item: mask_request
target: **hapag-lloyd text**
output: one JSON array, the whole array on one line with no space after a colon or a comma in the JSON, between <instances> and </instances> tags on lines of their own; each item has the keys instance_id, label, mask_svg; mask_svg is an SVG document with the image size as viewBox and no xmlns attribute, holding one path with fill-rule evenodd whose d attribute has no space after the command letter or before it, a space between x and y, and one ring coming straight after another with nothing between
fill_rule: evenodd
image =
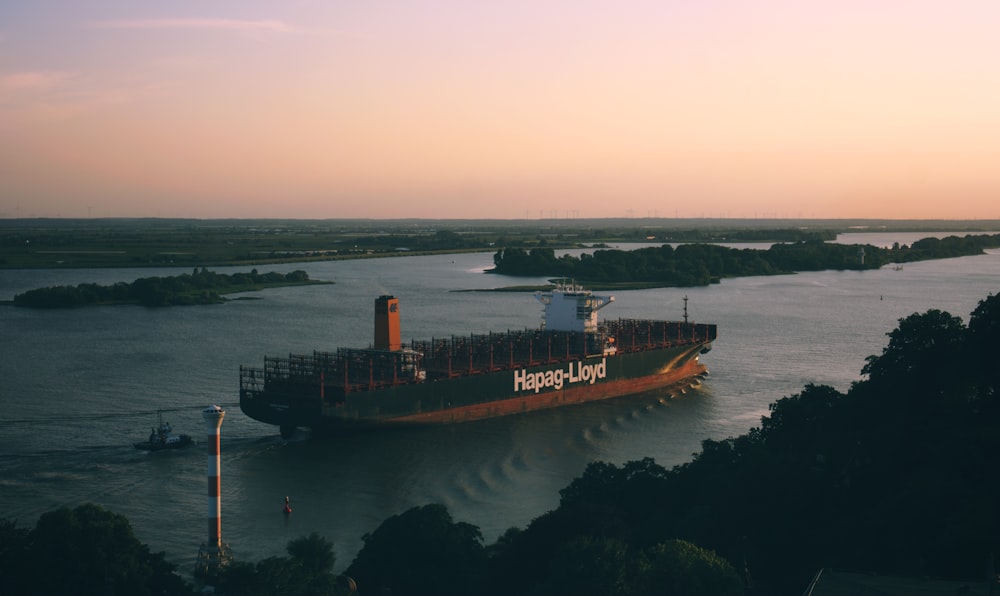
<instances>
[{"instance_id":1,"label":"hapag-lloyd text","mask_svg":"<svg viewBox=\"0 0 1000 596\"><path fill-rule=\"evenodd\" d=\"M581 361L572 362L564 369L549 370L530 373L525 369L514 371L514 392L533 390L537 394L541 389L551 388L560 391L566 383L586 383L593 384L599 379L604 379L607 373L606 366L606 358L602 358L599 363L587 364Z\"/></svg>"}]
</instances>

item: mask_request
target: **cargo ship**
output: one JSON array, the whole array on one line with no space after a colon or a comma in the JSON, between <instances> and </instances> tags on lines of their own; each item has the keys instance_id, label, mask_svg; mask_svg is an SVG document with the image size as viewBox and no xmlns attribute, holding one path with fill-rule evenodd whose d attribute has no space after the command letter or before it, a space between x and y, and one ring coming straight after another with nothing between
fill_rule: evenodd
<instances>
[{"instance_id":1,"label":"cargo ship","mask_svg":"<svg viewBox=\"0 0 1000 596\"><path fill-rule=\"evenodd\" d=\"M264 367L240 367L240 407L248 417L279 427L282 436L289 437L299 426L321 431L409 425L451 424L616 397L677 385L687 388L708 374L698 357L709 350L717 335L716 325L688 322L686 296L683 321L625 319L598 321L598 311L615 301L613 296L599 296L574 284L563 284L534 296L543 304L543 322L539 328L425 340L401 341L399 300L390 294L377 297L374 307L374 341L371 347L264 358Z\"/></svg>"}]
</instances>

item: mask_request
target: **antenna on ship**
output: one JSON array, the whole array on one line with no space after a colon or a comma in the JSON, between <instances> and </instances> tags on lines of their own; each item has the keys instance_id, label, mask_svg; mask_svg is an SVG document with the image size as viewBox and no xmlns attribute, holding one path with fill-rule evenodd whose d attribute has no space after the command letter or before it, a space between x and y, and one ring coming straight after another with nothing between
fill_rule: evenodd
<instances>
[{"instance_id":1,"label":"antenna on ship","mask_svg":"<svg viewBox=\"0 0 1000 596\"><path fill-rule=\"evenodd\" d=\"M686 294L683 299L684 303L684 307L683 314L684 323L687 324L688 322L688 311L687 307L688 301L688 297Z\"/></svg>"}]
</instances>

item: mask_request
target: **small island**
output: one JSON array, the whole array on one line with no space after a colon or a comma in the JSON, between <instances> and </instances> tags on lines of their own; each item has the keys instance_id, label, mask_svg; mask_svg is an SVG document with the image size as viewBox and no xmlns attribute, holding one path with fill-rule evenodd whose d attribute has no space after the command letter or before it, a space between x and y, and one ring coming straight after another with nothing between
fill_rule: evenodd
<instances>
[{"instance_id":1,"label":"small island","mask_svg":"<svg viewBox=\"0 0 1000 596\"><path fill-rule=\"evenodd\" d=\"M35 289L14 296L13 306L36 308L68 308L95 305L139 305L153 307L216 304L227 301L223 295L286 286L332 283L311 280L305 271L297 270L285 274L276 272L260 273L255 269L245 273L223 274L210 271L203 267L189 274L167 277L151 277L138 279L131 283L120 282L109 286L87 283L71 286L55 286Z\"/></svg>"},{"instance_id":2,"label":"small island","mask_svg":"<svg viewBox=\"0 0 1000 596\"><path fill-rule=\"evenodd\" d=\"M659 287L686 287L705 286L725 278L787 274L806 271L878 269L886 265L984 254L985 249L1000 248L1000 234L984 235L920 239L908 246L896 244L889 248L866 245L837 244L815 239L773 244L769 249L732 248L716 244L700 243L682 244L675 247L670 244L633 250L597 250L590 254L556 256L552 247L538 247L528 250L517 247L500 248L494 255L495 268L489 272L513 276L554 276L573 279L591 288L607 290Z\"/></svg>"}]
</instances>

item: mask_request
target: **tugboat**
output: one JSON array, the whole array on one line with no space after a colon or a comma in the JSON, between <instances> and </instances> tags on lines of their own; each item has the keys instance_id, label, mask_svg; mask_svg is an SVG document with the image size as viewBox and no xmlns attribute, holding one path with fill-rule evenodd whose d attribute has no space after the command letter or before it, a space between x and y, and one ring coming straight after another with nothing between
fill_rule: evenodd
<instances>
[{"instance_id":1,"label":"tugboat","mask_svg":"<svg viewBox=\"0 0 1000 596\"><path fill-rule=\"evenodd\" d=\"M184 434L174 434L169 423L164 421L162 415L162 411L157 411L158 425L156 428L152 428L149 437L146 441L134 443L136 449L148 451L156 451L168 449L177 449L190 447L193 443L191 436Z\"/></svg>"}]
</instances>

